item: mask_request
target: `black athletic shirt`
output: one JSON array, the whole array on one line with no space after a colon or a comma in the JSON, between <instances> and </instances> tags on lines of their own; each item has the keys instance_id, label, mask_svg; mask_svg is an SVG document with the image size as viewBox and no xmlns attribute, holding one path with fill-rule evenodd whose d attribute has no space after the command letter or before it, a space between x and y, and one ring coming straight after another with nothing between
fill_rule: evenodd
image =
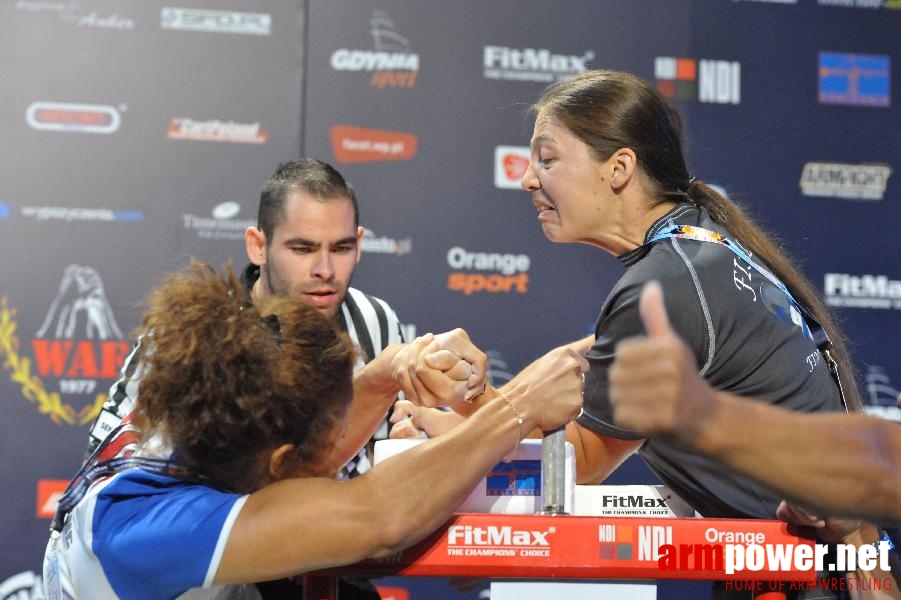
<instances>
[{"instance_id":1,"label":"black athletic shirt","mask_svg":"<svg viewBox=\"0 0 901 600\"><path fill-rule=\"evenodd\" d=\"M645 334L638 310L639 295L645 282L659 280L672 326L694 352L701 375L715 388L795 411L820 412L843 410L840 394L828 368L813 342L804 337L800 327L781 315L788 314L788 302L782 292L723 245L671 237L619 256L627 270L606 298L596 325L595 341L587 356L591 369L586 376L584 413L578 420L579 424L603 435L625 440L645 438L641 432L627 431L614 425L608 394L607 370L613 361L615 344L622 339ZM723 467L713 461L652 438L644 443L638 452L657 476L706 518L774 518L780 498L762 486ZM716 231L737 242L728 231L713 222L705 211L688 204L680 204L650 227L645 240L671 225L692 225Z\"/></svg>"}]
</instances>

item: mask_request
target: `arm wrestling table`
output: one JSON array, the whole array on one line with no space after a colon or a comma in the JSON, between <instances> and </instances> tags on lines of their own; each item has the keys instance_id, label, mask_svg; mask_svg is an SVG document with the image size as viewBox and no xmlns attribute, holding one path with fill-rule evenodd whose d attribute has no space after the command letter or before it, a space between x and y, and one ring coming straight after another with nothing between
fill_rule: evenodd
<instances>
[{"instance_id":1,"label":"arm wrestling table","mask_svg":"<svg viewBox=\"0 0 901 600\"><path fill-rule=\"evenodd\" d=\"M737 574L726 574L723 561L725 545L753 540L757 543L813 546L814 540L791 534L785 522L762 520L572 516L563 514L563 434L562 430L546 436L542 443L542 510L535 515L455 513L439 530L413 546L390 556L304 575L304 600L332 600L337 598L337 577L343 575L378 577L391 575L420 576L593 580L658 579L733 580L775 583L771 585L758 585L755 598L777 600L785 597L780 591L769 592L767 588L777 589L780 581L814 581L813 571L787 570L745 570Z\"/></svg>"}]
</instances>

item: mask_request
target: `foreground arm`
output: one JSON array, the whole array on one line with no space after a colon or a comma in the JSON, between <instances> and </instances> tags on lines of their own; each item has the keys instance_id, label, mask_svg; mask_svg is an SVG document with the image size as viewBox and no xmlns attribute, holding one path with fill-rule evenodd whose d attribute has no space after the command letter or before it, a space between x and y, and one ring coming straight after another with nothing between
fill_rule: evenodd
<instances>
[{"instance_id":1,"label":"foreground arm","mask_svg":"<svg viewBox=\"0 0 901 600\"><path fill-rule=\"evenodd\" d=\"M642 293L641 308L649 337L626 340L617 347L617 359L611 370L611 395L617 422L628 428L663 436L711 457L783 494L786 498L824 514L859 517L877 522L901 523L901 426L875 417L837 413L812 415L793 412L711 389L698 374L691 353L669 327L659 287L651 286Z\"/></svg>"},{"instance_id":2,"label":"foreground arm","mask_svg":"<svg viewBox=\"0 0 901 600\"><path fill-rule=\"evenodd\" d=\"M387 347L375 358L354 374L353 383L354 389L352 401L348 407L345 419L346 427L344 433L335 445L330 463L335 471L352 459L369 440L396 398L400 389L391 375L390 367L392 359L408 345L402 344L395 344ZM416 341L408 346L416 345Z\"/></svg>"},{"instance_id":3,"label":"foreground arm","mask_svg":"<svg viewBox=\"0 0 901 600\"><path fill-rule=\"evenodd\" d=\"M756 479L794 501L817 509L825 514L854 516L879 522L901 523L901 427L885 420L861 415L829 414L806 415L747 400L731 394L713 391L712 413L696 425L693 446L700 452L714 457L727 465Z\"/></svg>"},{"instance_id":4,"label":"foreground arm","mask_svg":"<svg viewBox=\"0 0 901 600\"><path fill-rule=\"evenodd\" d=\"M504 387L508 401L492 390L486 391L476 419L470 419L443 435L379 464L365 474L347 482L318 479L292 479L273 484L251 495L235 522L215 579L216 584L265 580L391 554L420 540L439 526L458 507L485 473L514 447L518 439L534 428L553 429L571 420L581 408L579 356L560 353L543 361L528 377L519 378Z\"/></svg>"},{"instance_id":5,"label":"foreground arm","mask_svg":"<svg viewBox=\"0 0 901 600\"><path fill-rule=\"evenodd\" d=\"M643 444L644 439L634 440L623 440L600 434L585 427L574 421L566 425L566 440L573 444L576 467L576 484L597 484L603 481Z\"/></svg>"},{"instance_id":6,"label":"foreground arm","mask_svg":"<svg viewBox=\"0 0 901 600\"><path fill-rule=\"evenodd\" d=\"M827 542L848 544L859 548L880 541L884 532L874 525L854 519L824 518L811 514L804 510L783 500L777 509L777 517L791 524L803 527L812 527L817 537ZM870 570L864 569L858 562L854 571L848 571L848 575L863 579L878 579L884 581L891 581L891 585L884 585L882 592L873 592L873 596L866 594L866 598L901 598L901 592L898 588L896 574L901 574L901 565L897 552L890 552L888 559L888 569L883 568L884 564L881 560L876 562L876 567ZM852 594L851 598L859 598Z\"/></svg>"},{"instance_id":7,"label":"foreground arm","mask_svg":"<svg viewBox=\"0 0 901 600\"><path fill-rule=\"evenodd\" d=\"M632 454L640 448L645 440L623 440L600 434L574 421L566 424L566 441L573 445L576 465L576 484L599 484L614 471ZM595 341L595 336L591 335L565 345L583 356L589 351ZM533 437L538 434L533 431Z\"/></svg>"}]
</instances>

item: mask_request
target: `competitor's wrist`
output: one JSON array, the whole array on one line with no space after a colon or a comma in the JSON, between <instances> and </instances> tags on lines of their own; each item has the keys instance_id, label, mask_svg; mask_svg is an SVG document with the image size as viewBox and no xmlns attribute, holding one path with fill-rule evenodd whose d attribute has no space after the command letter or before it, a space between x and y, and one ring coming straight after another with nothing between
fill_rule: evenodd
<instances>
[{"instance_id":1,"label":"competitor's wrist","mask_svg":"<svg viewBox=\"0 0 901 600\"><path fill-rule=\"evenodd\" d=\"M886 541L893 546L893 544L886 531L872 524L865 522L841 539L841 542L847 544L859 547L871 545L878 548L882 541Z\"/></svg>"},{"instance_id":2,"label":"competitor's wrist","mask_svg":"<svg viewBox=\"0 0 901 600\"><path fill-rule=\"evenodd\" d=\"M398 353L406 346L402 343L396 343L388 346L362 368L354 373L353 380L355 389L359 386L364 386L368 389L381 395L393 398L402 389L395 377L394 368L394 360Z\"/></svg>"},{"instance_id":3,"label":"competitor's wrist","mask_svg":"<svg viewBox=\"0 0 901 600\"><path fill-rule=\"evenodd\" d=\"M451 407L456 413L464 417L469 417L481 407L485 405L498 396L498 392L490 385L486 384L484 390L478 395L469 400L462 400L454 403Z\"/></svg>"}]
</instances>

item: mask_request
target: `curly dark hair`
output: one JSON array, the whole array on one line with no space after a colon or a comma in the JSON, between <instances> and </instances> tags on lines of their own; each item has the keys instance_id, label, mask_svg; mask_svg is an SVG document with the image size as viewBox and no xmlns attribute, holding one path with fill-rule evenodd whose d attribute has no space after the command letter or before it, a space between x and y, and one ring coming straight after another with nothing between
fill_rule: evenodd
<instances>
[{"instance_id":1,"label":"curly dark hair","mask_svg":"<svg viewBox=\"0 0 901 600\"><path fill-rule=\"evenodd\" d=\"M222 275L207 264L193 263L190 269L169 276L149 297L149 308L138 331L144 338L142 359L148 370L142 381L133 421L148 436L158 431L171 441L181 465L217 486L243 493L259 488L265 480L268 452L288 442L296 447L287 457L287 469L312 468L329 457L331 435L345 414L353 393L352 372L355 351L350 339L317 311L296 298L272 297L252 306L244 304L244 289L230 265Z\"/></svg>"}]
</instances>

